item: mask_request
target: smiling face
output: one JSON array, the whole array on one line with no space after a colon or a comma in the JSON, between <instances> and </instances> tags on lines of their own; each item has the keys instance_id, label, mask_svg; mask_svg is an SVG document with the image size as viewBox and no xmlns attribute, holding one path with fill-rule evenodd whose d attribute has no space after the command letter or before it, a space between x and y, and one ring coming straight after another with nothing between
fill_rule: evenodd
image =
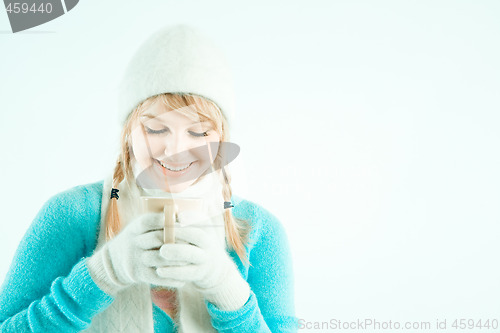
<instances>
[{"instance_id":1,"label":"smiling face","mask_svg":"<svg viewBox=\"0 0 500 333\"><path fill-rule=\"evenodd\" d=\"M135 174L138 185L144 188L160 189L172 193L181 192L195 182L201 176L211 171L212 164L217 155L220 136L214 128L211 122L200 119L194 109L189 106L169 111L165 105L157 101L145 110L133 123L130 136L131 158L137 169Z\"/></svg>"}]
</instances>

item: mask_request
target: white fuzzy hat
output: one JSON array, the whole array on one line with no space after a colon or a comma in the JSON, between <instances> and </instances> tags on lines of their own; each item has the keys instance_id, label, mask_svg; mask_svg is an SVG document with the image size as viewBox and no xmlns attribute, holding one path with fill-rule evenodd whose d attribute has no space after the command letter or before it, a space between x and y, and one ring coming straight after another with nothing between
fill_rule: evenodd
<instances>
[{"instance_id":1,"label":"white fuzzy hat","mask_svg":"<svg viewBox=\"0 0 500 333\"><path fill-rule=\"evenodd\" d=\"M230 124L233 116L234 102L234 94L231 73L228 63L220 49L209 39L197 30L189 26L183 25L176 25L162 28L143 42L129 63L119 87L118 96L118 114L120 122L123 126L129 114L143 101L152 96L163 93L178 93L199 95L216 103Z\"/></svg>"}]
</instances>

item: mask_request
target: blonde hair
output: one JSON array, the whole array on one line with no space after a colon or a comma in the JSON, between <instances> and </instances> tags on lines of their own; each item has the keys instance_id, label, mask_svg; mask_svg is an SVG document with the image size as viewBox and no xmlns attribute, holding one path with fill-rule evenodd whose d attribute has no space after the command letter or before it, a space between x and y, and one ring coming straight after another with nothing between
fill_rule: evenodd
<instances>
[{"instance_id":1,"label":"blonde hair","mask_svg":"<svg viewBox=\"0 0 500 333\"><path fill-rule=\"evenodd\" d=\"M186 111L185 115L195 120L210 121L215 131L219 133L221 142L225 142L229 141L229 134L227 121L216 104L209 100L197 95L164 93L150 97L137 106L130 114L122 130L121 137L120 153L117 160L113 175L113 188L117 188L125 177L131 180L134 178L131 164L131 149L128 139L131 134L132 126L142 113L153 104L159 101L165 105L168 111L190 106ZM247 221L235 218L231 213L230 209L226 209L224 213L225 231L229 248L234 250L240 259L244 264L249 264L246 254L245 246L249 240L250 225ZM121 230L121 222L117 205L117 198L113 197L110 200L106 216L106 236L107 240L112 238ZM223 197L225 201L231 201L232 190L230 184L231 178L225 169L223 163L223 158L220 148L213 164L214 170L219 174L223 187ZM189 113L189 108L193 111Z\"/></svg>"}]
</instances>

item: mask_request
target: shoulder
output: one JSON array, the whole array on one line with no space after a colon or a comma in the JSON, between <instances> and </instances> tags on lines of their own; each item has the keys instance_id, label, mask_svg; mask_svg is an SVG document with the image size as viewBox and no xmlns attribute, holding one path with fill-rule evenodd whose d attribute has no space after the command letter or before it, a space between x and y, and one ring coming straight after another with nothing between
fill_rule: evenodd
<instances>
[{"instance_id":1,"label":"shoulder","mask_svg":"<svg viewBox=\"0 0 500 333\"><path fill-rule=\"evenodd\" d=\"M44 204L36 216L35 221L32 227L37 228L58 227L56 228L66 229L65 231L73 230L75 232L94 233L96 223L100 220L103 180L96 182L75 186L59 192L49 198Z\"/></svg>"},{"instance_id":2,"label":"shoulder","mask_svg":"<svg viewBox=\"0 0 500 333\"><path fill-rule=\"evenodd\" d=\"M256 245L254 243L272 242L282 240L286 240L287 236L283 225L279 219L269 210L254 202L235 195L233 195L232 198L233 204L232 213L235 218L245 220L251 228L250 235L250 246Z\"/></svg>"},{"instance_id":3,"label":"shoulder","mask_svg":"<svg viewBox=\"0 0 500 333\"><path fill-rule=\"evenodd\" d=\"M80 216L88 214L90 209L100 207L102 196L103 180L96 182L75 186L59 192L51 196L44 204L40 212L49 216L53 214L67 214Z\"/></svg>"},{"instance_id":4,"label":"shoulder","mask_svg":"<svg viewBox=\"0 0 500 333\"><path fill-rule=\"evenodd\" d=\"M92 250L96 239L96 234L100 219L103 181L96 182L75 186L59 192L49 198L44 204L33 221L27 233L26 240L28 243L43 239L48 240L54 244L61 247L68 243L79 243L75 247L82 246L87 252Z\"/></svg>"},{"instance_id":5,"label":"shoulder","mask_svg":"<svg viewBox=\"0 0 500 333\"><path fill-rule=\"evenodd\" d=\"M90 206L99 206L102 198L103 180L95 182L76 186L59 192L48 199L44 206L45 209L61 211L72 211L76 213L82 213Z\"/></svg>"}]
</instances>

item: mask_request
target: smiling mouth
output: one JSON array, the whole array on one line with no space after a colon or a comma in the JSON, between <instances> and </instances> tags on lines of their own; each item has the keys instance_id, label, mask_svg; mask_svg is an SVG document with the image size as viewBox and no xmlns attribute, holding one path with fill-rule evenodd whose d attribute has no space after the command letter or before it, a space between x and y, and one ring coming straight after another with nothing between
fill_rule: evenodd
<instances>
[{"instance_id":1,"label":"smiling mouth","mask_svg":"<svg viewBox=\"0 0 500 333\"><path fill-rule=\"evenodd\" d=\"M189 163L184 165L178 166L172 166L168 164L158 160L156 161L164 168L171 171L176 172L180 172L185 170L191 166L194 162Z\"/></svg>"}]
</instances>

